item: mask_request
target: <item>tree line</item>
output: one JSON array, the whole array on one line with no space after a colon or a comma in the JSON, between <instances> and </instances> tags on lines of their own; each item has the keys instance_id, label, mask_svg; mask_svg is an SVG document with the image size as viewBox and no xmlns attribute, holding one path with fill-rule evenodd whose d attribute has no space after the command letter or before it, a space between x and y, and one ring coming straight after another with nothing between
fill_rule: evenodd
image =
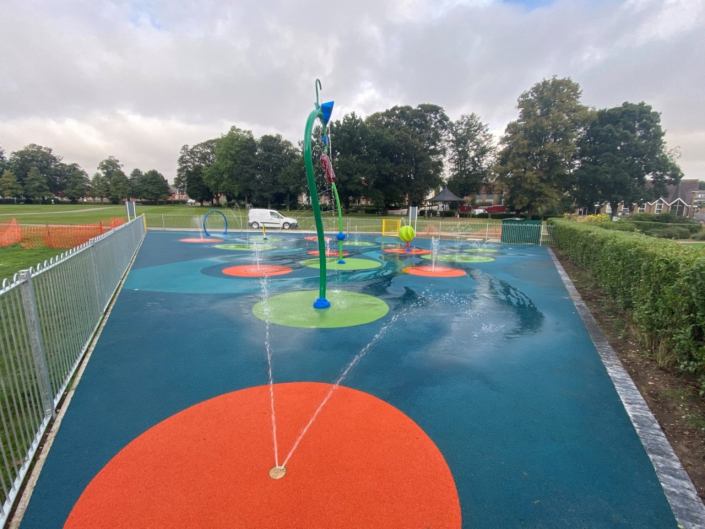
<instances>
[{"instance_id":1,"label":"tree line","mask_svg":"<svg viewBox=\"0 0 705 529\"><path fill-rule=\"evenodd\" d=\"M336 173L340 199L346 209L357 199L368 199L376 209L421 205L432 192L445 185L459 197L473 197L483 189L502 193L509 210L531 214L559 214L572 208L609 203L615 212L619 203L642 203L665 194L665 185L677 183L682 177L677 150L667 151L659 113L645 103L625 103L615 108L595 109L582 104L580 86L569 78L550 78L537 83L518 97L518 118L510 123L497 143L486 125L475 113L463 115L453 122L439 105L397 106L363 118L352 112L329 124L330 149ZM185 144L180 151L175 186L200 203L222 199L267 207L295 205L299 196L307 191L301 142L296 146L278 134L255 137L252 131L232 127L225 135L190 146ZM47 148L31 145L0 160L7 168L0 182L0 192L5 196L37 197L48 191L70 197L80 196L83 189L97 197L137 196L157 200L166 193L165 180L157 171L133 171L128 179L112 156L100 163L92 181L76 164L65 164ZM314 132L314 155L322 153L320 133ZM320 171L316 178L322 191L327 185Z\"/></svg>"},{"instance_id":2,"label":"tree line","mask_svg":"<svg viewBox=\"0 0 705 529\"><path fill-rule=\"evenodd\" d=\"M153 201L164 200L171 195L169 184L162 174L154 169L144 172L135 168L128 177L122 168L122 164L113 155L100 162L92 178L76 163L67 164L62 161L62 157L55 154L51 148L31 144L5 157L4 149L0 148L0 196L26 200L28 202L38 202L54 196L67 198L74 203L86 197L103 200L107 198L114 203L130 197L139 198Z\"/></svg>"},{"instance_id":3,"label":"tree line","mask_svg":"<svg viewBox=\"0 0 705 529\"><path fill-rule=\"evenodd\" d=\"M422 203L431 191L445 184L444 173L447 169L450 174L449 184L465 195L477 190L488 180L495 150L491 133L475 114L461 116L456 122L451 121L441 106L424 104L416 107L398 106L372 115L364 119L352 112L329 124L330 149L337 177L336 183L342 204L347 209L354 200L366 198L378 209ZM301 144L295 145L278 135L265 135L256 139L251 131L234 127L222 137L205 141L194 146L184 145L180 154L175 185L193 199L203 202L223 196L229 201L243 200L248 204L264 206L281 205L290 207L307 188ZM323 147L319 129L314 131L314 155L321 155ZM319 189L325 190L327 185L321 171L317 175Z\"/></svg>"},{"instance_id":4,"label":"tree line","mask_svg":"<svg viewBox=\"0 0 705 529\"><path fill-rule=\"evenodd\" d=\"M498 143L477 114L462 115L457 121L450 120L442 107L435 105L399 106L362 118L353 112L330 124L331 150L341 202L347 208L354 199L366 198L378 209L422 204L431 193L443 184L460 197L473 197L483 189L504 194L505 204L513 211L547 215L571 211L575 206L592 208L597 204L609 203L615 212L619 203L632 204L652 200L666 193L666 186L682 179L677 150L667 151L659 113L645 103L625 103L615 108L595 109L582 104L580 85L570 79L553 77L535 84L518 98L518 119L509 123ZM194 199L204 201L220 196L258 205L290 205L291 199L307 189L300 143L297 147L280 136L265 135L257 140L251 132L233 127L226 135L181 150L176 185ZM320 137L315 133L314 152L321 153ZM325 181L319 173L319 188L325 188Z\"/></svg>"}]
</instances>

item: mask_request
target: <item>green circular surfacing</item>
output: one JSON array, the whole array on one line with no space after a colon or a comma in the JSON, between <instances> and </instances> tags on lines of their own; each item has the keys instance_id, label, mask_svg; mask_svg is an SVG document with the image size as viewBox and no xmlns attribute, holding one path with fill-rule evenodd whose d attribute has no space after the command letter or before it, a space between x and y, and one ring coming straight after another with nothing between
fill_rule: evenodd
<instances>
[{"instance_id":1,"label":"green circular surfacing","mask_svg":"<svg viewBox=\"0 0 705 529\"><path fill-rule=\"evenodd\" d=\"M378 268L382 266L381 262L366 259L350 258L344 258L345 264L338 264L338 258L330 258L326 260L326 268L329 270L364 270ZM305 267L320 269L320 263L319 259L309 259L300 262Z\"/></svg>"},{"instance_id":2,"label":"green circular surfacing","mask_svg":"<svg viewBox=\"0 0 705 529\"><path fill-rule=\"evenodd\" d=\"M245 251L254 251L255 244L238 243L232 243L230 244L223 244L215 245L215 248L226 250ZM276 248L276 245L261 243L263 244L258 244L259 250L271 250Z\"/></svg>"},{"instance_id":3,"label":"green circular surfacing","mask_svg":"<svg viewBox=\"0 0 705 529\"><path fill-rule=\"evenodd\" d=\"M327 298L331 305L328 309L314 309L313 304L319 295L319 290L306 290L287 293L273 296L265 304L262 300L253 307L253 314L258 318L264 321L289 327L308 328L338 328L355 326L373 322L385 316L389 310L389 306L382 300L373 296L353 292L328 290Z\"/></svg>"},{"instance_id":4,"label":"green circular surfacing","mask_svg":"<svg viewBox=\"0 0 705 529\"><path fill-rule=\"evenodd\" d=\"M485 253L494 253L499 251L496 249L466 249L462 251L468 252Z\"/></svg>"},{"instance_id":5,"label":"green circular surfacing","mask_svg":"<svg viewBox=\"0 0 705 529\"><path fill-rule=\"evenodd\" d=\"M491 262L496 260L490 257L479 256L471 255L461 255L449 254L441 254L436 257L436 261L447 262L474 263L478 263ZM421 258L424 259L432 260L433 256L428 254L426 255L422 255Z\"/></svg>"},{"instance_id":6,"label":"green circular surfacing","mask_svg":"<svg viewBox=\"0 0 705 529\"><path fill-rule=\"evenodd\" d=\"M343 241L344 246L366 247L368 247L377 246L378 244L373 242L361 241L350 241L344 240L346 241Z\"/></svg>"},{"instance_id":7,"label":"green circular surfacing","mask_svg":"<svg viewBox=\"0 0 705 529\"><path fill-rule=\"evenodd\" d=\"M251 237L247 240L249 244L254 244L255 242L264 243L279 242L283 240L281 238L273 237L269 237L265 240L261 237Z\"/></svg>"}]
</instances>

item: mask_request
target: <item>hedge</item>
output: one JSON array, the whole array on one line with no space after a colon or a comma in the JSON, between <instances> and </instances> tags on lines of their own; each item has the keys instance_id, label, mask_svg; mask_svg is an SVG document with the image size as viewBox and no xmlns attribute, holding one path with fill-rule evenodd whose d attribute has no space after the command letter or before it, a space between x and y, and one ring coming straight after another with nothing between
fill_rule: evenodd
<instances>
[{"instance_id":1,"label":"hedge","mask_svg":"<svg viewBox=\"0 0 705 529\"><path fill-rule=\"evenodd\" d=\"M557 247L562 250L571 262L591 272L602 288L631 319L643 342L656 357L660 365L697 375L701 388L705 388L705 253L691 251L674 242L646 237L640 234L612 231L564 220L554 220L554 240Z\"/></svg>"},{"instance_id":2,"label":"hedge","mask_svg":"<svg viewBox=\"0 0 705 529\"><path fill-rule=\"evenodd\" d=\"M655 222L635 221L629 220L627 221L620 221L620 223L631 224L635 226L642 232L650 232L656 230L660 230L674 228L687 229L689 233L698 233L702 228L701 224L694 223L687 223L669 224L661 222Z\"/></svg>"},{"instance_id":3,"label":"hedge","mask_svg":"<svg viewBox=\"0 0 705 529\"><path fill-rule=\"evenodd\" d=\"M519 218L524 218L527 216L525 215L508 212L503 213L490 213L492 214L485 213L481 213L473 216L474 218L481 219L485 219L489 218L496 219Z\"/></svg>"},{"instance_id":4,"label":"hedge","mask_svg":"<svg viewBox=\"0 0 705 529\"><path fill-rule=\"evenodd\" d=\"M676 226L672 226L667 228L659 230L654 230L645 232L645 234L659 238L670 239L676 239L681 240L690 238L691 234L688 229Z\"/></svg>"},{"instance_id":5,"label":"hedge","mask_svg":"<svg viewBox=\"0 0 705 529\"><path fill-rule=\"evenodd\" d=\"M653 214L645 213L637 213L625 219L628 220L663 223L674 224L692 223L691 219L687 217L680 217L672 213Z\"/></svg>"},{"instance_id":6,"label":"hedge","mask_svg":"<svg viewBox=\"0 0 705 529\"><path fill-rule=\"evenodd\" d=\"M637 232L637 227L633 223L619 222L605 222L601 223L595 223L594 225L602 229L617 231L632 232Z\"/></svg>"}]
</instances>

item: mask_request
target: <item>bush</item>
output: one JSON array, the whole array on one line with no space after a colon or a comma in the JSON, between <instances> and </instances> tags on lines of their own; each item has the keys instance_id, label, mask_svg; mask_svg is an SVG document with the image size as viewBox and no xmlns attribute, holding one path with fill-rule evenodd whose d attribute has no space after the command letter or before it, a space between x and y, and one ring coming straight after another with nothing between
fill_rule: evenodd
<instances>
[{"instance_id":1,"label":"bush","mask_svg":"<svg viewBox=\"0 0 705 529\"><path fill-rule=\"evenodd\" d=\"M158 205L172 205L172 202L171 200L161 200L157 201L151 200L140 200L139 205L149 206ZM174 200L173 205L184 205L187 204L187 200ZM208 204L207 200L204 204Z\"/></svg>"},{"instance_id":2,"label":"bush","mask_svg":"<svg viewBox=\"0 0 705 529\"><path fill-rule=\"evenodd\" d=\"M582 223L601 223L610 222L611 220L610 216L606 214L588 215L579 216L572 213L564 213L564 219L569 220L576 221Z\"/></svg>"},{"instance_id":3,"label":"bush","mask_svg":"<svg viewBox=\"0 0 705 529\"><path fill-rule=\"evenodd\" d=\"M622 233L562 220L550 221L554 226L554 241L573 263L590 271L600 283L605 292L612 297L622 310L630 316L641 338L662 366L696 374L703 388L705 384L705 284L705 254L693 252L673 242L646 237L633 233Z\"/></svg>"},{"instance_id":4,"label":"bush","mask_svg":"<svg viewBox=\"0 0 705 529\"><path fill-rule=\"evenodd\" d=\"M606 222L602 223L596 223L595 225L600 228L608 230L619 231L632 232L636 232L637 230L636 226L632 223L620 222Z\"/></svg>"},{"instance_id":5,"label":"bush","mask_svg":"<svg viewBox=\"0 0 705 529\"><path fill-rule=\"evenodd\" d=\"M514 213L492 213L491 216L492 219L498 219L517 218L525 218L525 215L518 214Z\"/></svg>"},{"instance_id":6,"label":"bush","mask_svg":"<svg viewBox=\"0 0 705 529\"><path fill-rule=\"evenodd\" d=\"M672 223L670 224L682 224L693 223L693 221L687 217L679 217L674 214L668 213L659 214L637 213L628 218L630 221L645 222Z\"/></svg>"},{"instance_id":7,"label":"bush","mask_svg":"<svg viewBox=\"0 0 705 529\"><path fill-rule=\"evenodd\" d=\"M675 228L680 229L686 229L690 235L691 234L701 231L702 226L696 223L680 224L678 226L670 225L660 222L652 222L632 221L630 220L625 222L636 226L639 231L649 234L655 230L659 230Z\"/></svg>"},{"instance_id":8,"label":"bush","mask_svg":"<svg viewBox=\"0 0 705 529\"><path fill-rule=\"evenodd\" d=\"M649 235L660 238L671 239L686 239L690 238L690 233L687 229L680 227L673 226L658 230L650 231Z\"/></svg>"},{"instance_id":9,"label":"bush","mask_svg":"<svg viewBox=\"0 0 705 529\"><path fill-rule=\"evenodd\" d=\"M705 231L701 231L692 237L692 239L699 241L705 241Z\"/></svg>"}]
</instances>

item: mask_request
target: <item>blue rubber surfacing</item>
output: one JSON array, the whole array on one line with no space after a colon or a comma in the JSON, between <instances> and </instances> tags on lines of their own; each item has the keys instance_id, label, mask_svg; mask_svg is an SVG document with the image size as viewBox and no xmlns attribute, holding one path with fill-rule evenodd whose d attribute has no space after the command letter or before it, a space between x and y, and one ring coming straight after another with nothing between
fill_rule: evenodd
<instances>
[{"instance_id":1,"label":"blue rubber surfacing","mask_svg":"<svg viewBox=\"0 0 705 529\"><path fill-rule=\"evenodd\" d=\"M400 409L423 429L442 451L456 482L465 527L606 527L665 528L677 526L652 466L545 247L497 246L494 263L444 263L465 270L469 275L457 278L430 278L403 274L401 268L427 262L414 257L384 253L380 247L345 248L355 257L381 261L380 269L330 273L328 286L378 296L391 306L387 317L367 325L340 329L301 329L271 326L275 382L308 381L333 382L345 365L396 313L405 312L346 378L345 385L373 394ZM219 271L231 265L252 263L252 254L219 250L211 246L179 243L182 233L149 232L89 362L56 437L22 523L21 528L60 528L86 485L114 455L142 432L185 408L227 392L267 383L264 343L264 325L250 310L260 298L259 280L223 276ZM292 274L270 278L271 294L317 288L318 271L298 264L314 244L293 235L276 244L278 249L261 253L262 263L292 266ZM457 250L452 240L441 249L450 252L473 248L468 242ZM429 240L416 240L414 246L429 248Z\"/></svg>"}]
</instances>

